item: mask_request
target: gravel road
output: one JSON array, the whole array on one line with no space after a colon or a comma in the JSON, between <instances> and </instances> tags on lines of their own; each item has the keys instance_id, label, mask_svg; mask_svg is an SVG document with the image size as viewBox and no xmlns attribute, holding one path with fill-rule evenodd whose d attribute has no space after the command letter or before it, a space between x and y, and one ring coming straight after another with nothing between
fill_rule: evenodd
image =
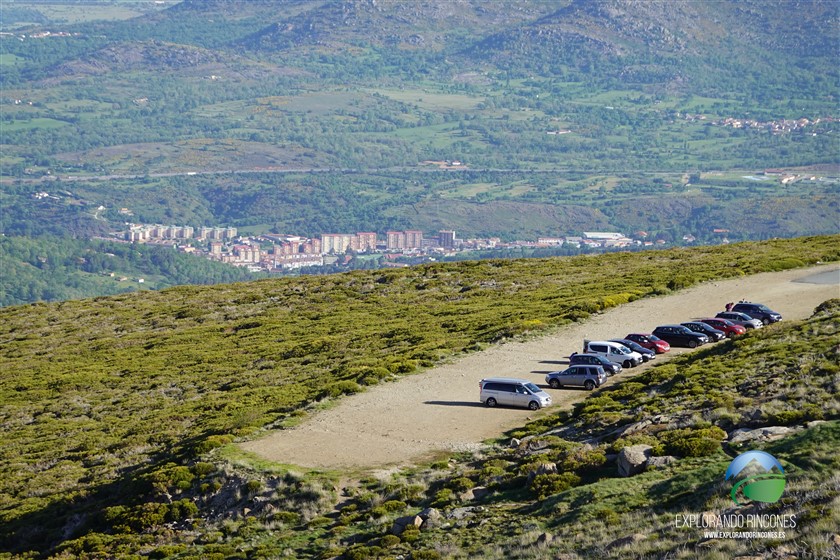
<instances>
[{"instance_id":1,"label":"gravel road","mask_svg":"<svg viewBox=\"0 0 840 560\"><path fill-rule=\"evenodd\" d=\"M638 300L591 317L584 322L564 326L548 335L523 342L508 342L396 381L377 385L362 393L344 398L334 407L317 413L295 428L273 432L265 437L241 444L243 448L273 461L305 467L336 469L377 469L427 460L441 452L479 449L483 440L501 436L505 431L522 425L530 419L558 407L567 408L586 397L588 392L574 389L548 390L553 400L552 408L534 413L526 409L486 408L478 402L479 382L483 377L498 376L526 378L544 386L545 373L566 367L564 357L580 349L584 338L600 339L621 337L630 332L649 332L657 325L710 316L723 309L726 302L746 299L763 303L782 314L786 321L809 317L816 306L827 299L840 297L840 267L832 264L812 268L761 274L728 280L711 282L669 295ZM608 384L631 377L651 366L646 364L612 377ZM659 363L689 350L675 349L652 362Z\"/></svg>"}]
</instances>

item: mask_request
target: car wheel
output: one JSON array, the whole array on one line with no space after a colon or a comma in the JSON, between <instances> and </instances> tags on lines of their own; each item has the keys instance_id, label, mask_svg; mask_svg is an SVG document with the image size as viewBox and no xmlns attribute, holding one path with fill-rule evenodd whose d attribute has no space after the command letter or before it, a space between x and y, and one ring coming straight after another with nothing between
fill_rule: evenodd
<instances>
[{"instance_id":1,"label":"car wheel","mask_svg":"<svg viewBox=\"0 0 840 560\"><path fill-rule=\"evenodd\" d=\"M689 340L688 343L688 347L691 348L696 348L697 346L697 342L694 340Z\"/></svg>"},{"instance_id":2,"label":"car wheel","mask_svg":"<svg viewBox=\"0 0 840 560\"><path fill-rule=\"evenodd\" d=\"M730 331L726 334L727 338L733 338L735 335L736 334L732 331Z\"/></svg>"},{"instance_id":3,"label":"car wheel","mask_svg":"<svg viewBox=\"0 0 840 560\"><path fill-rule=\"evenodd\" d=\"M496 399L492 398L488 398L486 402L486 405L489 407L495 407L497 403Z\"/></svg>"},{"instance_id":4,"label":"car wheel","mask_svg":"<svg viewBox=\"0 0 840 560\"><path fill-rule=\"evenodd\" d=\"M556 389L560 388L560 384L558 380L556 379L551 379L549 382L550 387L554 389Z\"/></svg>"},{"instance_id":5,"label":"car wheel","mask_svg":"<svg viewBox=\"0 0 840 560\"><path fill-rule=\"evenodd\" d=\"M630 368L634 365L632 361L628 360L627 360L622 364L625 369L629 369Z\"/></svg>"},{"instance_id":6,"label":"car wheel","mask_svg":"<svg viewBox=\"0 0 840 560\"><path fill-rule=\"evenodd\" d=\"M769 318L763 318L762 321L762 323L766 326L770 324L770 322Z\"/></svg>"},{"instance_id":7,"label":"car wheel","mask_svg":"<svg viewBox=\"0 0 840 560\"><path fill-rule=\"evenodd\" d=\"M539 409L540 407L539 403L536 401L531 401L529 404L528 408L533 411L535 411Z\"/></svg>"},{"instance_id":8,"label":"car wheel","mask_svg":"<svg viewBox=\"0 0 840 560\"><path fill-rule=\"evenodd\" d=\"M584 385L585 389L589 391L593 391L595 387L595 383L591 380L587 380Z\"/></svg>"}]
</instances>

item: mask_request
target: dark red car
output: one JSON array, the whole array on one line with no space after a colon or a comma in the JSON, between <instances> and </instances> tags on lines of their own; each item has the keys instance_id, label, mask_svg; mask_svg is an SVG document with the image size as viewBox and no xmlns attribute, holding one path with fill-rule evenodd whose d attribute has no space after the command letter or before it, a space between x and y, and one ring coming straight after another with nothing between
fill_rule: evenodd
<instances>
[{"instance_id":1,"label":"dark red car","mask_svg":"<svg viewBox=\"0 0 840 560\"><path fill-rule=\"evenodd\" d=\"M708 318L706 319L700 319L700 322L707 324L716 329L724 332L728 338L733 338L731 337L745 334L746 328L740 325L738 325L726 319L716 318Z\"/></svg>"},{"instance_id":2,"label":"dark red car","mask_svg":"<svg viewBox=\"0 0 840 560\"><path fill-rule=\"evenodd\" d=\"M627 334L624 338L632 341L646 348L655 351L658 355L670 351L670 344L656 336L651 334L637 334Z\"/></svg>"}]
</instances>

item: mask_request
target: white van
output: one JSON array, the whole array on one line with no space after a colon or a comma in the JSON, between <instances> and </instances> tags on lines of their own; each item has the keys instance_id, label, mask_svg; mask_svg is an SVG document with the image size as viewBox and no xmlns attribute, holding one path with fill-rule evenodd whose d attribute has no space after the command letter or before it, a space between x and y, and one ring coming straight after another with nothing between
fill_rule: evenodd
<instances>
[{"instance_id":1,"label":"white van","mask_svg":"<svg viewBox=\"0 0 840 560\"><path fill-rule=\"evenodd\" d=\"M635 367L643 362L643 357L638 353L619 343L607 341L594 341L584 340L584 353L595 354L600 355L612 362L621 364L625 368Z\"/></svg>"},{"instance_id":2,"label":"white van","mask_svg":"<svg viewBox=\"0 0 840 560\"><path fill-rule=\"evenodd\" d=\"M551 397L536 385L528 380L513 378L488 378L480 380L480 401L490 407L498 405L525 407L534 410L551 405Z\"/></svg>"}]
</instances>

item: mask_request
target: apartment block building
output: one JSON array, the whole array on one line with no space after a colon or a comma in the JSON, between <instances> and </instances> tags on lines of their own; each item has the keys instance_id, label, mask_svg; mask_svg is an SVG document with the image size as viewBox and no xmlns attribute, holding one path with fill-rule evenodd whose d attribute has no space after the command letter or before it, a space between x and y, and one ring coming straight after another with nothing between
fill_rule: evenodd
<instances>
[{"instance_id":1,"label":"apartment block building","mask_svg":"<svg viewBox=\"0 0 840 560\"><path fill-rule=\"evenodd\" d=\"M171 239L175 240L182 239L193 239L230 240L237 236L237 228L202 227L197 230L191 226L164 225L158 224L130 224L124 235L125 240L138 242Z\"/></svg>"},{"instance_id":2,"label":"apartment block building","mask_svg":"<svg viewBox=\"0 0 840 560\"><path fill-rule=\"evenodd\" d=\"M320 254L343 254L351 251L356 252L367 252L376 250L377 236L375 232L362 232L354 234L322 234L320 240Z\"/></svg>"},{"instance_id":3,"label":"apartment block building","mask_svg":"<svg viewBox=\"0 0 840 560\"><path fill-rule=\"evenodd\" d=\"M423 232L418 230L408 230L404 231L388 231L386 234L386 249L391 250L402 250L421 249L423 245Z\"/></svg>"},{"instance_id":4,"label":"apartment block building","mask_svg":"<svg viewBox=\"0 0 840 560\"><path fill-rule=\"evenodd\" d=\"M418 230L405 230L405 249L418 249L422 248L423 236L423 232Z\"/></svg>"},{"instance_id":5,"label":"apartment block building","mask_svg":"<svg viewBox=\"0 0 840 560\"><path fill-rule=\"evenodd\" d=\"M359 232L354 237L353 250L359 252L371 252L376 250L377 240L377 234L374 232Z\"/></svg>"},{"instance_id":6,"label":"apartment block building","mask_svg":"<svg viewBox=\"0 0 840 560\"><path fill-rule=\"evenodd\" d=\"M353 244L353 239L354 235L350 234L322 234L321 239L321 254L342 254L348 252L351 248Z\"/></svg>"}]
</instances>

